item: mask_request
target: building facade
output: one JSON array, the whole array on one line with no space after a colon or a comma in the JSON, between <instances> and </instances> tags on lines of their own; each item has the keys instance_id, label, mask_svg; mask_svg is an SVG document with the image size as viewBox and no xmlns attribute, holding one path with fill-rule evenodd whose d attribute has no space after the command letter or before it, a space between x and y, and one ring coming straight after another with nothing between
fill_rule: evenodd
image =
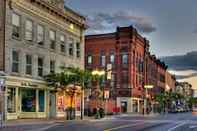
<instances>
[{"instance_id":1,"label":"building facade","mask_svg":"<svg viewBox=\"0 0 197 131\"><path fill-rule=\"evenodd\" d=\"M5 105L6 119L29 118L42 118L60 116L65 114L63 108L64 104L59 103L65 103L65 94L59 93L60 92L54 93L50 87L49 88L43 78L47 74L61 71L60 66L72 66L82 68L84 68L84 40L85 18L64 5L64 0L55 1L51 0L1 0L0 3L0 52L0 70L6 74L0 78L5 80Z\"/></svg>"},{"instance_id":2,"label":"building facade","mask_svg":"<svg viewBox=\"0 0 197 131\"><path fill-rule=\"evenodd\" d=\"M121 109L121 112L134 112L138 113L142 112L143 107L144 95L145 73L146 73L145 64L145 59L148 54L149 50L149 43L146 39L139 35L136 29L131 26L129 27L118 27L116 32L107 34L93 35L86 36L85 43L85 62L86 68L91 70L98 69L105 70L107 69L107 65L112 64L112 73L111 80L105 82L105 89L108 89L110 92L110 98L114 98L116 101L116 106Z\"/></svg>"},{"instance_id":3,"label":"building facade","mask_svg":"<svg viewBox=\"0 0 197 131\"><path fill-rule=\"evenodd\" d=\"M116 102L116 106L120 108L122 112L127 112L142 113L143 111L145 94L144 85L154 85L154 89L149 90L148 93L155 93L164 89L165 89L165 74L167 69L166 65L159 60L154 56L150 55L149 46L149 41L138 33L136 29L131 26L129 27L118 27L115 33L92 35L86 36L85 43L85 66L87 69L94 70L94 69L107 70L107 67L110 63L112 66L112 76L110 81L105 81L105 89L110 90L111 98L115 98Z\"/></svg>"}]
</instances>

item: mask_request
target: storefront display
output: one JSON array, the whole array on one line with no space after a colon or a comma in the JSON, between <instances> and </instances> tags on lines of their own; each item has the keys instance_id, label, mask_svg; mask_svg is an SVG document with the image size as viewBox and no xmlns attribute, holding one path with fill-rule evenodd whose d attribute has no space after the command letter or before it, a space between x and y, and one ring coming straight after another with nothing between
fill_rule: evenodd
<instances>
[{"instance_id":1,"label":"storefront display","mask_svg":"<svg viewBox=\"0 0 197 131\"><path fill-rule=\"evenodd\" d=\"M44 90L39 90L39 99L38 97L39 101L39 112L44 112L45 110L45 94Z\"/></svg>"},{"instance_id":2,"label":"storefront display","mask_svg":"<svg viewBox=\"0 0 197 131\"><path fill-rule=\"evenodd\" d=\"M22 104L21 102L22 106L21 104L22 108L22 112L36 112L36 90L34 89L22 89L21 92Z\"/></svg>"}]
</instances>

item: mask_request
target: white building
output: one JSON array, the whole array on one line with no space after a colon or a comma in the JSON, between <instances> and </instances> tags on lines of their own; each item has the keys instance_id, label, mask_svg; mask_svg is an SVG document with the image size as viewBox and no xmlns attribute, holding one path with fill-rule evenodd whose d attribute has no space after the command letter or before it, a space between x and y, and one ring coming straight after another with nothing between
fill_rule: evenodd
<instances>
[{"instance_id":1,"label":"white building","mask_svg":"<svg viewBox=\"0 0 197 131\"><path fill-rule=\"evenodd\" d=\"M50 89L43 80L43 76L48 74L51 72L56 72L60 71L60 66L76 66L84 69L84 40L85 18L64 5L64 0L1 0L0 3L0 71L3 71L7 75L0 78L5 79L6 94L5 101L6 119L29 118L43 118L51 116L56 116L57 109L56 105L58 97L57 94L50 93Z\"/></svg>"}]
</instances>

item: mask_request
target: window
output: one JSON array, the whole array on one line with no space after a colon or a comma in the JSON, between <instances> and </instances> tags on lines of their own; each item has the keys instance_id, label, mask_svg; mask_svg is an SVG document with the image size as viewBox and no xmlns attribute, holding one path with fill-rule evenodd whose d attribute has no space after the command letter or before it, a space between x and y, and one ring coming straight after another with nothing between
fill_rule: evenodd
<instances>
[{"instance_id":1,"label":"window","mask_svg":"<svg viewBox=\"0 0 197 131\"><path fill-rule=\"evenodd\" d=\"M65 51L65 36L63 35L61 35L60 38L61 45L60 46L61 52L64 53Z\"/></svg>"},{"instance_id":2,"label":"window","mask_svg":"<svg viewBox=\"0 0 197 131\"><path fill-rule=\"evenodd\" d=\"M8 88L7 91L7 109L8 113L15 113L16 111L16 95L15 97L16 93L16 88Z\"/></svg>"},{"instance_id":3,"label":"window","mask_svg":"<svg viewBox=\"0 0 197 131\"><path fill-rule=\"evenodd\" d=\"M72 56L73 56L73 43L70 43L69 46L69 55Z\"/></svg>"},{"instance_id":4,"label":"window","mask_svg":"<svg viewBox=\"0 0 197 131\"><path fill-rule=\"evenodd\" d=\"M12 15L12 36L15 38L20 38L20 16L14 13Z\"/></svg>"},{"instance_id":5,"label":"window","mask_svg":"<svg viewBox=\"0 0 197 131\"><path fill-rule=\"evenodd\" d=\"M25 39L29 41L33 41L33 22L29 20L27 20L25 24Z\"/></svg>"},{"instance_id":6,"label":"window","mask_svg":"<svg viewBox=\"0 0 197 131\"><path fill-rule=\"evenodd\" d=\"M37 43L40 45L44 45L44 27L40 25L38 25L37 28Z\"/></svg>"},{"instance_id":7,"label":"window","mask_svg":"<svg viewBox=\"0 0 197 131\"><path fill-rule=\"evenodd\" d=\"M26 55L26 74L28 75L32 75L32 56L30 55Z\"/></svg>"},{"instance_id":8,"label":"window","mask_svg":"<svg viewBox=\"0 0 197 131\"><path fill-rule=\"evenodd\" d=\"M34 89L22 89L21 92L22 96L21 94L22 102L22 112L36 112L36 90Z\"/></svg>"},{"instance_id":9,"label":"window","mask_svg":"<svg viewBox=\"0 0 197 131\"><path fill-rule=\"evenodd\" d=\"M122 64L127 65L128 63L128 54L123 53L122 56Z\"/></svg>"},{"instance_id":10,"label":"window","mask_svg":"<svg viewBox=\"0 0 197 131\"><path fill-rule=\"evenodd\" d=\"M38 58L38 76L42 77L43 75L43 58Z\"/></svg>"},{"instance_id":11,"label":"window","mask_svg":"<svg viewBox=\"0 0 197 131\"><path fill-rule=\"evenodd\" d=\"M93 63L93 59L92 55L88 55L87 60L87 64L90 65Z\"/></svg>"},{"instance_id":12,"label":"window","mask_svg":"<svg viewBox=\"0 0 197 131\"><path fill-rule=\"evenodd\" d=\"M44 90L39 90L38 94L39 98L39 112L44 112L45 110L45 94Z\"/></svg>"},{"instance_id":13,"label":"window","mask_svg":"<svg viewBox=\"0 0 197 131\"><path fill-rule=\"evenodd\" d=\"M123 88L128 88L128 85L129 77L127 72L123 72L125 73L122 73L122 79L121 77L122 81L121 79L122 83L121 81Z\"/></svg>"},{"instance_id":14,"label":"window","mask_svg":"<svg viewBox=\"0 0 197 131\"><path fill-rule=\"evenodd\" d=\"M112 52L110 55L110 63L113 64L115 63L115 56Z\"/></svg>"},{"instance_id":15,"label":"window","mask_svg":"<svg viewBox=\"0 0 197 131\"><path fill-rule=\"evenodd\" d=\"M12 72L18 73L19 71L19 53L17 51L13 51L12 54Z\"/></svg>"},{"instance_id":16,"label":"window","mask_svg":"<svg viewBox=\"0 0 197 131\"><path fill-rule=\"evenodd\" d=\"M105 67L106 63L106 57L104 53L105 52L101 52L100 57L100 62L101 66Z\"/></svg>"},{"instance_id":17,"label":"window","mask_svg":"<svg viewBox=\"0 0 197 131\"><path fill-rule=\"evenodd\" d=\"M50 73L55 73L55 61L50 61Z\"/></svg>"},{"instance_id":18,"label":"window","mask_svg":"<svg viewBox=\"0 0 197 131\"><path fill-rule=\"evenodd\" d=\"M80 43L76 43L76 55L78 59L81 55L81 51L79 50L81 50L80 45Z\"/></svg>"},{"instance_id":19,"label":"window","mask_svg":"<svg viewBox=\"0 0 197 131\"><path fill-rule=\"evenodd\" d=\"M55 31L50 30L49 32L50 42L50 47L51 49L55 49L55 48L56 44L55 46L56 40L56 35Z\"/></svg>"},{"instance_id":20,"label":"window","mask_svg":"<svg viewBox=\"0 0 197 131\"><path fill-rule=\"evenodd\" d=\"M161 82L165 82L165 76L162 74L160 74L160 80Z\"/></svg>"}]
</instances>

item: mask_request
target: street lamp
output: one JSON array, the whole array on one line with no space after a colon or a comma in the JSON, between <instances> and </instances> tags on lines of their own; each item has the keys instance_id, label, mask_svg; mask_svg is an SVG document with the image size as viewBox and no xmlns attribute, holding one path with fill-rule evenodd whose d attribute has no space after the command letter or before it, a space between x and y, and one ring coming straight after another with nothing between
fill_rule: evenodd
<instances>
[{"instance_id":1,"label":"street lamp","mask_svg":"<svg viewBox=\"0 0 197 131\"><path fill-rule=\"evenodd\" d=\"M146 85L144 86L145 90L145 94L144 105L144 114L147 114L147 101L148 89L151 89L155 87L152 85Z\"/></svg>"},{"instance_id":2,"label":"street lamp","mask_svg":"<svg viewBox=\"0 0 197 131\"><path fill-rule=\"evenodd\" d=\"M100 70L96 69L97 70L93 70L92 73L93 76L97 76L100 77L105 75L105 71L104 70ZM104 88L103 90L103 100L104 98ZM97 79L96 81L98 81Z\"/></svg>"}]
</instances>

